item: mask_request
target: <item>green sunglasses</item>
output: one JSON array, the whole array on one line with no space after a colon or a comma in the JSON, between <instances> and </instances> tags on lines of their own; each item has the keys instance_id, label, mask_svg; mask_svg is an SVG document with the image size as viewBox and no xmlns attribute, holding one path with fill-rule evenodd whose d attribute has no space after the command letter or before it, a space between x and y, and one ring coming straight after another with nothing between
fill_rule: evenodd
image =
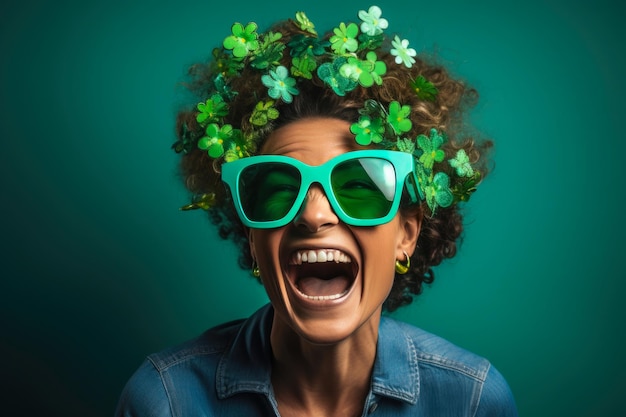
<instances>
[{"instance_id":1,"label":"green sunglasses","mask_svg":"<svg viewBox=\"0 0 626 417\"><path fill-rule=\"evenodd\" d=\"M395 215L399 207L403 188L405 184L411 202L418 202L423 197L414 170L415 159L410 153L386 150L363 150L344 153L318 166L311 166L291 157L279 155L262 155L244 158L222 165L222 179L228 186L238 214L244 225L251 228L276 228L284 226L293 220L301 209L310 186L315 182L321 185L335 214L345 223L355 226L374 226L389 222Z\"/></svg>"}]
</instances>

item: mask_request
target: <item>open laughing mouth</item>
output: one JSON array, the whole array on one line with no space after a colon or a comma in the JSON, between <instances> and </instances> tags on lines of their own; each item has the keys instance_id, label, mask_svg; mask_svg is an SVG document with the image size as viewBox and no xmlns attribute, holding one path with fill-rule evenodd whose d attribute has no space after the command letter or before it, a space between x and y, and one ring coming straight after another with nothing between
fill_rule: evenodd
<instances>
[{"instance_id":1,"label":"open laughing mouth","mask_svg":"<svg viewBox=\"0 0 626 417\"><path fill-rule=\"evenodd\" d=\"M336 249L309 249L307 250L299 250L292 254L288 267L288 276L293 286L303 298L315 301L325 301L336 300L348 294L355 281L358 268L349 255Z\"/></svg>"}]
</instances>

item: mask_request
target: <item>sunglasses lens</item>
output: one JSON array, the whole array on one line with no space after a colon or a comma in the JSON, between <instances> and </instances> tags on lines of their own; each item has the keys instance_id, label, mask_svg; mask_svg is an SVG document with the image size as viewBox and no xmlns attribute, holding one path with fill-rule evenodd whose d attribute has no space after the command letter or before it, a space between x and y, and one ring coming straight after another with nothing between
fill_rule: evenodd
<instances>
[{"instance_id":1,"label":"sunglasses lens","mask_svg":"<svg viewBox=\"0 0 626 417\"><path fill-rule=\"evenodd\" d=\"M388 214L394 201L396 186L396 176L394 167L390 161L378 158L358 158L360 159L349 160L339 164L333 169L331 176L331 185L337 202L348 216L357 219L375 219L384 217Z\"/></svg>"},{"instance_id":2,"label":"sunglasses lens","mask_svg":"<svg viewBox=\"0 0 626 417\"><path fill-rule=\"evenodd\" d=\"M246 167L239 176L239 194L243 211L251 221L260 222L274 221L283 218L293 206L301 186L301 175L297 168L287 164L275 162L269 162Z\"/></svg>"}]
</instances>

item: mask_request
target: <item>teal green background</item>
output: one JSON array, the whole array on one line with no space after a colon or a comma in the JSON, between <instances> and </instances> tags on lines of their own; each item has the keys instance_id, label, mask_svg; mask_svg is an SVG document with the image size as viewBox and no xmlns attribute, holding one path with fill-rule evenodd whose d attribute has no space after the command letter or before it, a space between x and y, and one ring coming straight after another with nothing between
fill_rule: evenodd
<instances>
[{"instance_id":1,"label":"teal green background","mask_svg":"<svg viewBox=\"0 0 626 417\"><path fill-rule=\"evenodd\" d=\"M133 1L9 1L0 6L1 182L2 196L0 294L3 415L111 416L123 385L145 355L194 336L211 325L248 315L267 301L262 288L237 267L234 247L220 240L202 213L182 213L176 209L188 199L176 175L176 156L171 150L174 114L185 93L177 84L190 64L204 59L228 32L232 21L256 21L262 26L303 9L322 31L343 20L351 20L371 3L347 1ZM624 415L620 400L626 390L624 274L623 161L626 149L623 139L625 7L616 1L448 1L424 2L380 0L379 4L390 23L389 32L408 38L416 49L432 52L480 91L482 98L473 115L475 123L496 141L496 168L466 208L468 231L458 256L438 269L438 278L413 305L393 314L491 359L510 382L522 416L576 416Z\"/></svg>"}]
</instances>

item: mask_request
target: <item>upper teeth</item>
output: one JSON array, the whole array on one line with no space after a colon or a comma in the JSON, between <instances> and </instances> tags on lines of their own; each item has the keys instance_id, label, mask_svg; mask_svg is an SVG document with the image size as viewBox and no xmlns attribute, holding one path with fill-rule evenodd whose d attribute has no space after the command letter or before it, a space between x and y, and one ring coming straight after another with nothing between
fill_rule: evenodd
<instances>
[{"instance_id":1,"label":"upper teeth","mask_svg":"<svg viewBox=\"0 0 626 417\"><path fill-rule=\"evenodd\" d=\"M338 250L330 250L324 249L322 250L305 250L296 252L292 257L291 264L299 265L303 263L332 262L343 263L347 263L351 262L350 256Z\"/></svg>"}]
</instances>

